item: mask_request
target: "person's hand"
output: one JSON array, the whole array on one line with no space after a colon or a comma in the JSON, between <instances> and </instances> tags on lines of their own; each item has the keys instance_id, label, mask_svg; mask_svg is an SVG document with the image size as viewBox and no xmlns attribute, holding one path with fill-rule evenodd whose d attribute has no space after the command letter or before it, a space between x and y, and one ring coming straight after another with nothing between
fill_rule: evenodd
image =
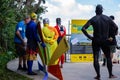
<instances>
[{"instance_id":1,"label":"person's hand","mask_svg":"<svg viewBox=\"0 0 120 80\"><path fill-rule=\"evenodd\" d=\"M55 41L56 40L50 40L49 44L50 42L51 46Z\"/></svg>"},{"instance_id":2,"label":"person's hand","mask_svg":"<svg viewBox=\"0 0 120 80\"><path fill-rule=\"evenodd\" d=\"M24 40L22 42L23 47L24 45L25 47L25 43L26 44Z\"/></svg>"},{"instance_id":3,"label":"person's hand","mask_svg":"<svg viewBox=\"0 0 120 80\"><path fill-rule=\"evenodd\" d=\"M93 38L94 37L90 36L90 40L93 40Z\"/></svg>"},{"instance_id":4,"label":"person's hand","mask_svg":"<svg viewBox=\"0 0 120 80\"><path fill-rule=\"evenodd\" d=\"M110 41L112 41L114 39L111 37L107 39Z\"/></svg>"},{"instance_id":5,"label":"person's hand","mask_svg":"<svg viewBox=\"0 0 120 80\"><path fill-rule=\"evenodd\" d=\"M44 49L46 46L46 44L42 42L41 45Z\"/></svg>"}]
</instances>

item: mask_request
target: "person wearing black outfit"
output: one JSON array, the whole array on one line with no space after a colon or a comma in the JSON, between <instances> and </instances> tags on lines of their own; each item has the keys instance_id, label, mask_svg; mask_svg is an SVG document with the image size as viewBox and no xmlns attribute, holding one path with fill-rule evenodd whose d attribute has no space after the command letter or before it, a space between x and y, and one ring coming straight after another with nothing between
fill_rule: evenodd
<instances>
[{"instance_id":1,"label":"person wearing black outfit","mask_svg":"<svg viewBox=\"0 0 120 80\"><path fill-rule=\"evenodd\" d=\"M111 33L110 35L111 28L118 28L114 22L107 16L102 14L103 10L103 9L102 5L98 4L96 7L96 11L95 9L96 15L89 20L88 21L82 28L83 29L81 29L84 34L90 39L92 40L92 44L93 54L94 60L93 64L96 72L97 74L97 76L93 78L99 80L100 80L100 73L99 58L99 53L101 49L102 49L102 50L106 57L107 61L107 66L109 74L109 78L117 78L114 74L113 76L112 69L112 63L110 55L110 49L109 45L110 41L109 40L109 36L113 35ZM93 28L93 36L88 34L89 33L85 30L89 27L90 27L91 24Z\"/></svg>"},{"instance_id":2,"label":"person wearing black outfit","mask_svg":"<svg viewBox=\"0 0 120 80\"><path fill-rule=\"evenodd\" d=\"M113 30L111 29L111 31L110 31L110 36L109 36L109 39L111 42L110 42L111 61L113 57L113 53L115 53L116 52L117 42L115 37L117 35L118 32L118 28L113 29ZM105 66L106 63L106 58L104 54L103 63L102 65ZM111 15L110 17L112 20L114 20L114 16ZM114 32L115 32L115 33ZM114 34L113 34L114 33Z\"/></svg>"}]
</instances>

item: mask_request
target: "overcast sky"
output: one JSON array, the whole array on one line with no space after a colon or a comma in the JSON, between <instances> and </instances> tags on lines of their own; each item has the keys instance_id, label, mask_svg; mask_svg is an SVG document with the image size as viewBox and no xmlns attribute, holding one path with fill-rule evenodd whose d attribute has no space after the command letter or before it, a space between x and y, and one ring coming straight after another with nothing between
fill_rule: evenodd
<instances>
[{"instance_id":1,"label":"overcast sky","mask_svg":"<svg viewBox=\"0 0 120 80\"><path fill-rule=\"evenodd\" d=\"M55 26L56 24L55 25L55 20L58 16L59 17L62 19L62 24L68 28L68 21L70 21L72 19L89 19L95 15L95 8L97 4L102 4L102 5L104 9L103 14L110 16L110 15L114 15L115 17L115 22L118 23L116 24L120 26L120 0L46 0L46 4L43 5L49 7L46 9L49 11L42 15L43 18L49 18L50 20L50 24L51 26Z\"/></svg>"}]
</instances>

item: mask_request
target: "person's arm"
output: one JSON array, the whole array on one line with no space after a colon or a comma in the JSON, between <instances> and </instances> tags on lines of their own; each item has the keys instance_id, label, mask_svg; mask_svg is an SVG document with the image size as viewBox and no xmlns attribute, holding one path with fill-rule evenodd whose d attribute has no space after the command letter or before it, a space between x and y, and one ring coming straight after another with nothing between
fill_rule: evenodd
<instances>
[{"instance_id":1,"label":"person's arm","mask_svg":"<svg viewBox=\"0 0 120 80\"><path fill-rule=\"evenodd\" d=\"M58 37L61 36L60 31L58 25L56 25L55 28L56 29L58 33Z\"/></svg>"},{"instance_id":2,"label":"person's arm","mask_svg":"<svg viewBox=\"0 0 120 80\"><path fill-rule=\"evenodd\" d=\"M115 35L119 34L118 33L118 27L114 22L115 31Z\"/></svg>"},{"instance_id":3,"label":"person's arm","mask_svg":"<svg viewBox=\"0 0 120 80\"><path fill-rule=\"evenodd\" d=\"M21 35L19 30L17 30L16 33L17 37L23 42L24 42L24 40Z\"/></svg>"},{"instance_id":4,"label":"person's arm","mask_svg":"<svg viewBox=\"0 0 120 80\"><path fill-rule=\"evenodd\" d=\"M55 37L48 42L52 45L56 40L57 42L57 40L59 36L58 32L57 32L56 28L52 28L52 29L55 33L56 34L52 37Z\"/></svg>"},{"instance_id":5,"label":"person's arm","mask_svg":"<svg viewBox=\"0 0 120 80\"><path fill-rule=\"evenodd\" d=\"M81 28L83 29L81 29L84 34L90 39L92 40L93 37L91 35L90 36L86 30L89 26L90 28L91 23L90 20Z\"/></svg>"},{"instance_id":6,"label":"person's arm","mask_svg":"<svg viewBox=\"0 0 120 80\"><path fill-rule=\"evenodd\" d=\"M18 38L22 41L23 45L25 45L24 39L22 37L20 33L20 32L22 29L21 25L22 26L20 23L18 23L16 28L16 32L15 33Z\"/></svg>"},{"instance_id":7,"label":"person's arm","mask_svg":"<svg viewBox=\"0 0 120 80\"><path fill-rule=\"evenodd\" d=\"M118 33L118 27L114 21L110 19L110 28L111 26L114 31L114 35L117 35Z\"/></svg>"},{"instance_id":8,"label":"person's arm","mask_svg":"<svg viewBox=\"0 0 120 80\"><path fill-rule=\"evenodd\" d=\"M57 40L59 36L58 31L57 32L56 28L54 28L55 33L54 40Z\"/></svg>"}]
</instances>

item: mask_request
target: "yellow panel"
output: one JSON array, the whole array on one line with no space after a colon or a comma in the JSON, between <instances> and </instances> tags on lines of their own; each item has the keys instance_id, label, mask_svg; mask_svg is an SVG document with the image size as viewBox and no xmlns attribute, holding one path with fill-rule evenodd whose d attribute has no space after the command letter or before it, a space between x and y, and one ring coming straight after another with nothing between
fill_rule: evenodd
<instances>
[{"instance_id":1,"label":"yellow panel","mask_svg":"<svg viewBox=\"0 0 120 80\"><path fill-rule=\"evenodd\" d=\"M59 57L69 49L69 46L67 41L65 37L63 37L58 46L54 52L54 53L51 58L48 65L50 65L54 64L54 63L58 58L59 60Z\"/></svg>"},{"instance_id":2,"label":"yellow panel","mask_svg":"<svg viewBox=\"0 0 120 80\"><path fill-rule=\"evenodd\" d=\"M73 19L75 20L72 20L71 24L76 24L82 26L89 20L84 20L80 19L76 20L78 19Z\"/></svg>"},{"instance_id":3,"label":"yellow panel","mask_svg":"<svg viewBox=\"0 0 120 80\"><path fill-rule=\"evenodd\" d=\"M72 54L70 55L71 61L72 62L93 62L93 54Z\"/></svg>"}]
</instances>

